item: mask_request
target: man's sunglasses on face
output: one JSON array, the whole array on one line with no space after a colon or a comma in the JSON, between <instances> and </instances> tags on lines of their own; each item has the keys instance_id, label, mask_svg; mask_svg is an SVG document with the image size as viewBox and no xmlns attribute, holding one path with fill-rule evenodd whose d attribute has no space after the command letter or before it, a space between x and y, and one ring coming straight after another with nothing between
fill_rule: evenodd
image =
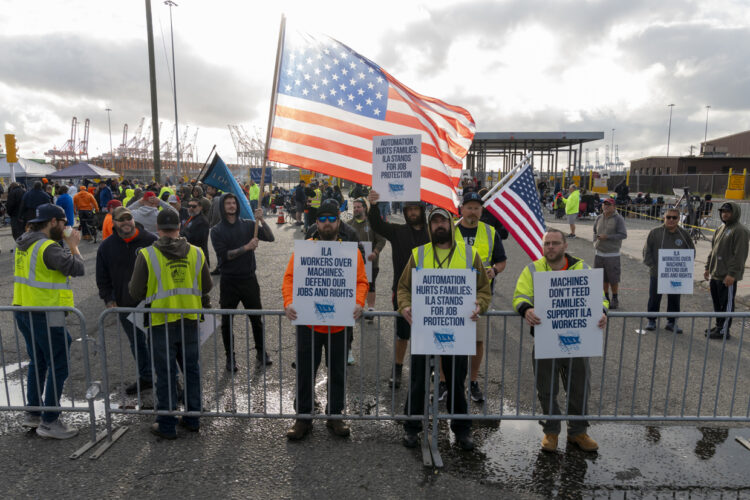
<instances>
[{"instance_id":1,"label":"man's sunglasses on face","mask_svg":"<svg viewBox=\"0 0 750 500\"><path fill-rule=\"evenodd\" d=\"M328 222L333 223L339 218L336 216L321 216L316 219L320 222L323 223L327 221Z\"/></svg>"}]
</instances>

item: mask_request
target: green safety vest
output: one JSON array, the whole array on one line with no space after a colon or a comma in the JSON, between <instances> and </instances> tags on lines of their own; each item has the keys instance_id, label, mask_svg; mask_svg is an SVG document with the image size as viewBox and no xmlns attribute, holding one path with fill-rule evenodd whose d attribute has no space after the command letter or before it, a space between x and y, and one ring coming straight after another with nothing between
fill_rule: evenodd
<instances>
[{"instance_id":1,"label":"green safety vest","mask_svg":"<svg viewBox=\"0 0 750 500\"><path fill-rule=\"evenodd\" d=\"M449 262L446 268L455 269L469 269L473 268L473 263L474 257L477 253L476 249L464 243L464 245L456 244L453 251ZM417 269L426 268L433 269L438 267L435 259L435 254L432 243L428 243L412 249L412 255Z\"/></svg>"},{"instance_id":2,"label":"green safety vest","mask_svg":"<svg viewBox=\"0 0 750 500\"><path fill-rule=\"evenodd\" d=\"M321 204L322 198L322 193L320 189L315 189L315 196L312 198L311 203L311 207L314 208L319 208Z\"/></svg>"},{"instance_id":3,"label":"green safety vest","mask_svg":"<svg viewBox=\"0 0 750 500\"><path fill-rule=\"evenodd\" d=\"M57 270L50 269L45 265L43 257L44 251L51 245L56 244L55 240L47 239L35 241L27 250L15 249L15 267L13 305L28 306L55 306L74 307L74 298L69 278Z\"/></svg>"},{"instance_id":4,"label":"green safety vest","mask_svg":"<svg viewBox=\"0 0 750 500\"><path fill-rule=\"evenodd\" d=\"M494 249L495 233L495 229L491 226L479 221L473 247L479 255L485 267L490 267L492 255ZM456 225L455 230L455 237L456 241L461 241L463 237L460 231L459 225Z\"/></svg>"},{"instance_id":5,"label":"green safety vest","mask_svg":"<svg viewBox=\"0 0 750 500\"><path fill-rule=\"evenodd\" d=\"M202 309L202 286L201 271L204 259L203 251L199 248L191 245L187 257L179 259L167 259L162 252L153 246L140 249L146 260L148 268L148 279L145 303L153 308L186 309ZM151 317L151 325L155 326L164 324L168 322L178 321L182 318L196 320L198 314L162 313L153 313Z\"/></svg>"}]
</instances>

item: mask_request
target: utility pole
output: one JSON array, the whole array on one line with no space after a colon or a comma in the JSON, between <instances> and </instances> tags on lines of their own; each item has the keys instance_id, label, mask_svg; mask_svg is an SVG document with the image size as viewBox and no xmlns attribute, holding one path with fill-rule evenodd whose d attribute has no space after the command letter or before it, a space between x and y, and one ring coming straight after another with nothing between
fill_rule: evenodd
<instances>
[{"instance_id":1,"label":"utility pole","mask_svg":"<svg viewBox=\"0 0 750 500\"><path fill-rule=\"evenodd\" d=\"M712 106L708 105L706 107L705 105L706 111L706 119L705 123L704 140L703 148L702 153L705 154L706 145L707 141L707 137L708 119L709 110Z\"/></svg>"},{"instance_id":2,"label":"utility pole","mask_svg":"<svg viewBox=\"0 0 750 500\"><path fill-rule=\"evenodd\" d=\"M668 106L670 110L669 117L668 135L667 150L667 156L669 156L669 150L671 134L672 111L675 104L669 104Z\"/></svg>"},{"instance_id":3,"label":"utility pole","mask_svg":"<svg viewBox=\"0 0 750 500\"><path fill-rule=\"evenodd\" d=\"M151 99L152 121L153 145L154 178L156 182L161 183L161 170L159 144L158 111L158 107L156 83L154 47L151 8L151 0L145 0L147 24L148 52L149 58L150 89Z\"/></svg>"},{"instance_id":4,"label":"utility pole","mask_svg":"<svg viewBox=\"0 0 750 500\"><path fill-rule=\"evenodd\" d=\"M107 112L108 118L109 138L110 146L111 168L114 172L114 158L113 153L112 138L111 127L110 112L113 110L110 108L106 108L105 111Z\"/></svg>"},{"instance_id":5,"label":"utility pole","mask_svg":"<svg viewBox=\"0 0 750 500\"><path fill-rule=\"evenodd\" d=\"M168 0L163 3L169 6L170 20L171 49L172 55L172 64L173 68L172 72L173 80L173 93L174 103L175 125L176 155L176 178L181 179L180 153L179 130L178 123L177 97L176 96L176 70L175 66L174 43L172 20L172 7L179 6L175 2Z\"/></svg>"}]
</instances>

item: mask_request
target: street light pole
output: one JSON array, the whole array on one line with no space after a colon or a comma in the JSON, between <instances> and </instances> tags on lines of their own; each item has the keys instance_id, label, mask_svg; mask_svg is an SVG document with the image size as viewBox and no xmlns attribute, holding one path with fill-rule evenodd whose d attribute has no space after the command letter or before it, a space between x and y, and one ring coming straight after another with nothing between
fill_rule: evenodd
<instances>
[{"instance_id":1,"label":"street light pole","mask_svg":"<svg viewBox=\"0 0 750 500\"><path fill-rule=\"evenodd\" d=\"M708 105L706 107L705 105L706 111L706 118L704 136L704 140L703 149L700 153L704 153L705 151L707 139L708 117L710 107L712 106Z\"/></svg>"},{"instance_id":2,"label":"street light pole","mask_svg":"<svg viewBox=\"0 0 750 500\"><path fill-rule=\"evenodd\" d=\"M173 83L174 111L175 115L176 165L176 177L181 179L180 156L180 147L179 138L178 117L177 103L176 90L176 70L175 66L174 43L172 20L172 6L176 7L179 5L171 0L167 0L163 3L169 6L170 20L171 47L173 71L172 69Z\"/></svg>"},{"instance_id":3,"label":"street light pole","mask_svg":"<svg viewBox=\"0 0 750 500\"><path fill-rule=\"evenodd\" d=\"M113 153L112 138L111 127L110 112L113 110L110 108L106 108L105 111L107 112L108 118L109 136L110 148L111 168L114 172L114 158Z\"/></svg>"},{"instance_id":4,"label":"street light pole","mask_svg":"<svg viewBox=\"0 0 750 500\"><path fill-rule=\"evenodd\" d=\"M670 108L669 121L668 133L667 152L667 156L669 156L669 150L671 135L671 131L672 111L675 104L669 104L668 107Z\"/></svg>"},{"instance_id":5,"label":"street light pole","mask_svg":"<svg viewBox=\"0 0 750 500\"><path fill-rule=\"evenodd\" d=\"M612 128L611 143L612 144L611 149L611 161L610 170L614 170L615 165L614 152L614 136L615 128Z\"/></svg>"}]
</instances>

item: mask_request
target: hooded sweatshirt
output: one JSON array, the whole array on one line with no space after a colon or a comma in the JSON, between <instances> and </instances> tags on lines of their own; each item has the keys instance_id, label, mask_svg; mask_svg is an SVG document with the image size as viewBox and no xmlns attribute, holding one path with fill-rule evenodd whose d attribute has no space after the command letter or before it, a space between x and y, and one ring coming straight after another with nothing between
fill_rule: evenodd
<instances>
[{"instance_id":1,"label":"hooded sweatshirt","mask_svg":"<svg viewBox=\"0 0 750 500\"><path fill-rule=\"evenodd\" d=\"M485 271L481 258L478 253L474 255L473 268L477 271L476 294L476 300L479 304L481 313L485 313L490 305L492 293L491 293L490 282ZM403 310L412 305L411 299L412 283L412 269L416 269L416 263L411 253L407 264L400 275L398 282L397 294L398 300L398 311L403 314ZM433 240L431 231L429 229L429 219L428 217L427 228L429 237L437 256L441 258L438 249ZM451 249L455 247L456 243L455 238L455 232L452 228L449 230L451 241ZM449 253L444 257L448 258Z\"/></svg>"},{"instance_id":2,"label":"hooded sweatshirt","mask_svg":"<svg viewBox=\"0 0 750 500\"><path fill-rule=\"evenodd\" d=\"M732 276L737 282L743 278L744 269L748 254L748 241L750 234L740 221L741 212L740 205L734 202L727 202L732 208L732 216L716 232L712 240L711 250L707 258L705 270L710 272L711 279L722 280L728 275Z\"/></svg>"},{"instance_id":3,"label":"hooded sweatshirt","mask_svg":"<svg viewBox=\"0 0 750 500\"><path fill-rule=\"evenodd\" d=\"M395 293L398 287L400 274L403 270L411 258L412 249L431 241L426 224L425 209L421 206L421 218L422 229L416 229L412 226L408 224L398 224L385 222L381 217L380 212L375 203L368 211L368 218L371 228L390 242L392 250L393 278L392 291Z\"/></svg>"},{"instance_id":4,"label":"hooded sweatshirt","mask_svg":"<svg viewBox=\"0 0 750 500\"><path fill-rule=\"evenodd\" d=\"M60 244L53 244L46 248L43 254L43 259L45 264L49 269L53 269L59 271L65 276L84 276L84 261L80 255L72 255L69 248L65 248ZM17 248L22 251L26 251L31 245L40 240L49 239L41 230L33 232L29 231L22 234L16 241Z\"/></svg>"},{"instance_id":5,"label":"hooded sweatshirt","mask_svg":"<svg viewBox=\"0 0 750 500\"><path fill-rule=\"evenodd\" d=\"M132 277L128 285L128 291L133 300L138 303L146 298L148 278L148 268L146 259L142 253L138 251L134 266ZM184 237L174 238L163 236L152 244L157 249L161 251L168 260L186 259L191 246ZM210 298L208 294L213 286L208 265L204 260L201 272L202 294L202 304L204 308L210 308Z\"/></svg>"},{"instance_id":6,"label":"hooded sweatshirt","mask_svg":"<svg viewBox=\"0 0 750 500\"><path fill-rule=\"evenodd\" d=\"M225 193L221 195L218 207L220 211L221 221L210 230L211 241L221 266L221 276L231 278L249 278L255 275L256 266L255 251L247 251L230 260L227 255L229 251L237 249L250 242L254 235L255 221L239 218L239 201L237 211L238 215L233 223L229 222L226 216L224 207L226 198L231 197L237 199L233 193ZM258 240L270 242L274 241L274 237L268 225L264 222L258 231Z\"/></svg>"},{"instance_id":7,"label":"hooded sweatshirt","mask_svg":"<svg viewBox=\"0 0 750 500\"><path fill-rule=\"evenodd\" d=\"M159 211L159 208L143 204L143 197L137 201L131 203L128 207L133 216L134 220L142 225L146 230L156 234L157 232L157 219ZM178 213L173 207L166 202L159 200L159 203L162 209L168 209Z\"/></svg>"},{"instance_id":8,"label":"hooded sweatshirt","mask_svg":"<svg viewBox=\"0 0 750 500\"><path fill-rule=\"evenodd\" d=\"M643 250L643 263L649 267L650 276L655 278L658 274L658 258L660 249L695 249L694 244L689 234L684 228L677 226L674 232L670 232L663 224L651 230L648 235Z\"/></svg>"}]
</instances>

